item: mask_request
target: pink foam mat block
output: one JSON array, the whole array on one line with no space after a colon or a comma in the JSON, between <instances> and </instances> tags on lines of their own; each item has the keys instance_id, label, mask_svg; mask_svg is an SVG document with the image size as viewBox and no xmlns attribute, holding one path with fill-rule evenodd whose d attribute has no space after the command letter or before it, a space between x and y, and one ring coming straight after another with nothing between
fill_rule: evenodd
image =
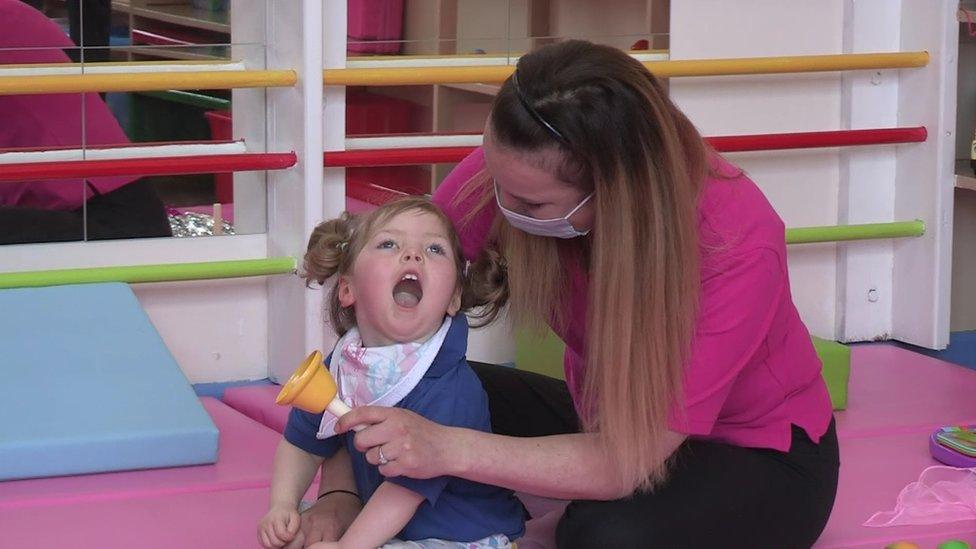
<instances>
[{"instance_id":1,"label":"pink foam mat block","mask_svg":"<svg viewBox=\"0 0 976 549\"><path fill-rule=\"evenodd\" d=\"M201 401L220 431L218 462L212 465L182 467L12 481L0 483L0 517L12 509L67 504L87 504L100 501L155 497L165 495L259 488L265 488L270 485L273 457L280 434L248 418L217 400L205 396Z\"/></svg>"},{"instance_id":2,"label":"pink foam mat block","mask_svg":"<svg viewBox=\"0 0 976 549\"><path fill-rule=\"evenodd\" d=\"M919 354L888 344L855 345L852 349L848 407L845 411L835 412L839 438L874 436L901 433L929 433L942 425L962 423L967 424L976 423L976 371Z\"/></svg>"},{"instance_id":3,"label":"pink foam mat block","mask_svg":"<svg viewBox=\"0 0 976 549\"><path fill-rule=\"evenodd\" d=\"M167 549L182 548L243 549L260 548L256 535L256 524L267 510L268 488L253 488L197 493L182 493L130 499L93 501L85 504L61 503L39 508L22 507L0 510L0 546L21 549L48 549L58 547L78 549Z\"/></svg>"},{"instance_id":4,"label":"pink foam mat block","mask_svg":"<svg viewBox=\"0 0 976 549\"><path fill-rule=\"evenodd\" d=\"M275 399L281 387L277 385L262 385L258 386L247 386L227 388L221 401L248 417L278 432L283 433L291 407L275 405Z\"/></svg>"},{"instance_id":5,"label":"pink foam mat block","mask_svg":"<svg viewBox=\"0 0 976 549\"><path fill-rule=\"evenodd\" d=\"M939 542L951 539L976 540L976 521L962 521L923 526L871 527L861 525L877 511L890 511L895 507L897 496L906 485L917 480L924 469L939 464L930 457L925 434L903 433L861 438L847 438L840 441L841 466L839 488L834 508L825 531L815 546L819 548L877 548L901 540L913 541L923 547L935 547Z\"/></svg>"},{"instance_id":6,"label":"pink foam mat block","mask_svg":"<svg viewBox=\"0 0 976 549\"><path fill-rule=\"evenodd\" d=\"M42 509L20 508L6 510L0 514L0 546L22 549L49 549L55 547L70 547L74 549L170 549L177 548L248 549L260 547L256 539L256 523L267 512L268 488L174 494L129 500L99 501L83 505L67 503L49 506ZM559 513L554 511L544 517L529 522L525 538L519 539L519 547L530 549L554 548L554 532Z\"/></svg>"}]
</instances>

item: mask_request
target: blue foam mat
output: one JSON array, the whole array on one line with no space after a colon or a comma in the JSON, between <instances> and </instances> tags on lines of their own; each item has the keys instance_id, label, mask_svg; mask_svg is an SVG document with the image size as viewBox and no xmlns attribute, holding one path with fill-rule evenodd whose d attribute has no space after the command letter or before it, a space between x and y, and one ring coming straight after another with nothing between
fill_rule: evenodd
<instances>
[{"instance_id":1,"label":"blue foam mat","mask_svg":"<svg viewBox=\"0 0 976 549\"><path fill-rule=\"evenodd\" d=\"M935 350L927 349L899 342L898 345L909 350L945 361L955 363L976 370L976 331L958 331L950 333L950 340L947 348L943 350Z\"/></svg>"},{"instance_id":2,"label":"blue foam mat","mask_svg":"<svg viewBox=\"0 0 976 549\"><path fill-rule=\"evenodd\" d=\"M128 286L114 283L3 290L0 295L0 480L210 463L217 459L218 431Z\"/></svg>"}]
</instances>

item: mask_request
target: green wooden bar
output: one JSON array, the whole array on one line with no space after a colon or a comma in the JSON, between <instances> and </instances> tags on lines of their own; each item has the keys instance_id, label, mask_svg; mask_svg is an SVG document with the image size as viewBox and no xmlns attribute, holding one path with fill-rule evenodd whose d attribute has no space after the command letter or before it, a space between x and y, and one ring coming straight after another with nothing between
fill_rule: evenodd
<instances>
[{"instance_id":1,"label":"green wooden bar","mask_svg":"<svg viewBox=\"0 0 976 549\"><path fill-rule=\"evenodd\" d=\"M246 277L293 273L297 265L292 257L278 257L262 259L145 265L88 268L0 273L0 288L34 287L89 283L112 282L141 283Z\"/></svg>"},{"instance_id":2,"label":"green wooden bar","mask_svg":"<svg viewBox=\"0 0 976 549\"><path fill-rule=\"evenodd\" d=\"M168 90L164 91L151 91L139 92L144 95L183 104L202 108L210 110L228 110L232 107L230 100L197 93L180 90Z\"/></svg>"},{"instance_id":3,"label":"green wooden bar","mask_svg":"<svg viewBox=\"0 0 976 549\"><path fill-rule=\"evenodd\" d=\"M295 259L288 257L246 260L126 266L0 273L0 288L33 287L72 284L106 282L138 283L262 276L294 272L296 267ZM917 221L839 226L807 227L786 229L787 244L795 244L920 236L924 234L924 222Z\"/></svg>"},{"instance_id":4,"label":"green wooden bar","mask_svg":"<svg viewBox=\"0 0 976 549\"><path fill-rule=\"evenodd\" d=\"M890 238L915 237L923 235L925 230L924 222L915 219L915 221L851 225L791 228L786 230L786 239L788 244L797 244Z\"/></svg>"}]
</instances>

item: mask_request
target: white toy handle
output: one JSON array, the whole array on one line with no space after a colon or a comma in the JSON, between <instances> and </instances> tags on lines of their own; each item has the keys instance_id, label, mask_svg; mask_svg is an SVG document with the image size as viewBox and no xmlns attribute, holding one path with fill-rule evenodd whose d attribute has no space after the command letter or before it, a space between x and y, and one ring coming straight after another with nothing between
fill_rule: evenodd
<instances>
[{"instance_id":1,"label":"white toy handle","mask_svg":"<svg viewBox=\"0 0 976 549\"><path fill-rule=\"evenodd\" d=\"M337 395L327 406L326 410L338 418L340 418L352 409L342 401ZM359 424L353 427L352 429L357 432L366 428L366 425Z\"/></svg>"}]
</instances>

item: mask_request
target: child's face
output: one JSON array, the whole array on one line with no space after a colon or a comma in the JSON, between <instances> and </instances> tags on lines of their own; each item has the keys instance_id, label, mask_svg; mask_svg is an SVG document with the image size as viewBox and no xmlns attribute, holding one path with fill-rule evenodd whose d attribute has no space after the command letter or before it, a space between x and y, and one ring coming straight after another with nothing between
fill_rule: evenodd
<instances>
[{"instance_id":1,"label":"child's face","mask_svg":"<svg viewBox=\"0 0 976 549\"><path fill-rule=\"evenodd\" d=\"M460 307L460 290L457 286L457 277L455 257L447 231L438 218L430 213L419 211L409 211L400 213L378 228L360 252L349 275L340 277L338 288L340 304L344 307L354 306L357 324L365 346L377 346L424 340L436 332L442 323L445 314L455 315Z\"/></svg>"}]
</instances>

